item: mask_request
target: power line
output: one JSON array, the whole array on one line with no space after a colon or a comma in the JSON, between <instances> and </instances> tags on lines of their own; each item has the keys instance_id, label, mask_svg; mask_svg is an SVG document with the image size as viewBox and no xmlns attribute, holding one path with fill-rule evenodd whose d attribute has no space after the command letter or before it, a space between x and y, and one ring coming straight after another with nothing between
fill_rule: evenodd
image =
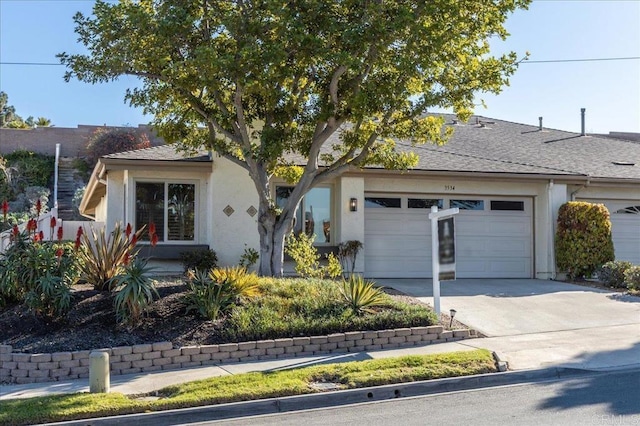
<instances>
[{"instance_id":1,"label":"power line","mask_svg":"<svg viewBox=\"0 0 640 426\"><path fill-rule=\"evenodd\" d=\"M594 62L611 61L634 60L639 60L640 56L636 56L632 57L622 57L600 58L565 59L545 60L524 60L520 62L520 64L535 63L559 63L582 62ZM37 62L6 62L0 61L0 65L34 66L62 66L64 65L59 63ZM86 1L84 0L73 0L76 1ZM0 0L1 1L7 1L5 0Z\"/></svg>"},{"instance_id":2,"label":"power line","mask_svg":"<svg viewBox=\"0 0 640 426\"><path fill-rule=\"evenodd\" d=\"M521 62L522 64L531 63L555 63L578 62L587 62L608 61L631 60L636 60L640 59L637 55L636 57L626 57L604 58L594 58L572 59L568 59L546 60L525 60Z\"/></svg>"}]
</instances>

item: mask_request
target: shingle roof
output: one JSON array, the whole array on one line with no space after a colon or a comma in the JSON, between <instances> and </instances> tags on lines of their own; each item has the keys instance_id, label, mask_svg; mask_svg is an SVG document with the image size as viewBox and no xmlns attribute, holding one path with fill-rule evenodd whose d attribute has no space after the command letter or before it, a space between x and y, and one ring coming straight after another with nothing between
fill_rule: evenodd
<instances>
[{"instance_id":1,"label":"shingle roof","mask_svg":"<svg viewBox=\"0 0 640 426\"><path fill-rule=\"evenodd\" d=\"M481 172L587 176L601 178L628 179L640 179L640 143L630 141L592 136L582 136L578 133L549 129L539 130L538 126L521 124L478 116L473 116L468 124L456 124L454 114L434 114L445 118L447 126L454 126L454 134L448 143L440 147L430 144L414 147L407 141L399 141L397 145L399 149L411 149L419 155L420 161L416 169L433 171L437 170ZM617 165L616 162L628 162L636 165Z\"/></svg>"},{"instance_id":2,"label":"shingle roof","mask_svg":"<svg viewBox=\"0 0 640 426\"><path fill-rule=\"evenodd\" d=\"M176 146L172 145L161 145L148 148L111 154L101 157L105 159L121 160L174 161L184 161L207 162L212 161L207 150L199 150L194 153L187 153L178 150Z\"/></svg>"},{"instance_id":3,"label":"shingle roof","mask_svg":"<svg viewBox=\"0 0 640 426\"><path fill-rule=\"evenodd\" d=\"M582 136L578 133L549 129L539 130L537 126L516 123L479 116L475 116L467 123L459 123L453 114L432 114L446 118L446 126L454 126L454 134L446 145L438 146L429 144L414 147L407 141L397 141L397 150L412 150L420 156L419 164L413 169L425 171L445 171L539 175L577 176L599 178L640 180L640 143L636 142L597 136ZM207 151L200 151L194 154L186 154L176 150L175 145L163 145L140 150L108 155L104 159L171 161L211 161ZM336 132L325 145L330 146L339 141L340 134ZM305 162L301 157L291 157L292 162ZM620 162L634 163L635 165L619 165Z\"/></svg>"}]
</instances>

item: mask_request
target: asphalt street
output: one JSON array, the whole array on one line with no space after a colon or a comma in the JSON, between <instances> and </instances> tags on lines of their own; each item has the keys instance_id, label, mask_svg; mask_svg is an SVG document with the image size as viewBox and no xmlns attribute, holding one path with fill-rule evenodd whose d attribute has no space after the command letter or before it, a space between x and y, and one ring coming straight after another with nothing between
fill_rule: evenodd
<instances>
[{"instance_id":1,"label":"asphalt street","mask_svg":"<svg viewBox=\"0 0 640 426\"><path fill-rule=\"evenodd\" d=\"M286 413L282 414L239 418L233 420L192 423L192 425L246 425L250 426L275 425L281 426L350 425L498 425L640 425L640 374L640 370L600 373L591 373L573 378L438 394L433 395Z\"/></svg>"}]
</instances>

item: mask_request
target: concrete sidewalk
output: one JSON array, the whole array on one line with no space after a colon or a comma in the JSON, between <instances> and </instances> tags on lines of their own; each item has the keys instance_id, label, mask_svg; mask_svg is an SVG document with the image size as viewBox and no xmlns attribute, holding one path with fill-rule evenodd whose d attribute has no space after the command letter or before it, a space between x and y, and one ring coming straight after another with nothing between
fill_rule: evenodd
<instances>
[{"instance_id":1,"label":"concrete sidewalk","mask_svg":"<svg viewBox=\"0 0 640 426\"><path fill-rule=\"evenodd\" d=\"M609 351L607 342L611 342L610 336L591 336L583 346L563 344L569 336L562 334L548 333L543 339L538 335L470 339L461 341L378 351L305 357L245 363L232 363L215 366L118 376L111 377L111 391L132 395L150 393L167 386L218 376L239 374L255 371L273 371L314 365L421 354L427 354L474 350L480 348L496 351L502 360L507 360L511 370L527 371L555 367L560 368L564 367L591 370L610 370L640 366L640 344ZM0 400L89 391L88 378L68 381L18 385L0 385ZM635 330L622 328L619 331L622 336ZM594 351L594 343L599 343L601 351Z\"/></svg>"}]
</instances>

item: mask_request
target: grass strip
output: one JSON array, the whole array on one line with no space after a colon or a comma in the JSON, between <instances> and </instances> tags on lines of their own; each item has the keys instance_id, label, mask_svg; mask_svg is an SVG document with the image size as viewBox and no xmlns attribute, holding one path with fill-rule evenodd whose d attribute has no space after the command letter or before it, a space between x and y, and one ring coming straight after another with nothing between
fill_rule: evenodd
<instances>
[{"instance_id":1,"label":"grass strip","mask_svg":"<svg viewBox=\"0 0 640 426\"><path fill-rule=\"evenodd\" d=\"M161 398L153 401L136 399L118 393L100 394L81 393L1 401L0 406L0 425L21 425L119 415L179 408L315 393L320 392L310 385L317 382L331 382L341 389L346 389L488 373L496 371L492 354L486 350L469 351L427 355L418 355L315 366L297 369L268 372L258 372L211 378L164 388L157 393Z\"/></svg>"}]
</instances>

